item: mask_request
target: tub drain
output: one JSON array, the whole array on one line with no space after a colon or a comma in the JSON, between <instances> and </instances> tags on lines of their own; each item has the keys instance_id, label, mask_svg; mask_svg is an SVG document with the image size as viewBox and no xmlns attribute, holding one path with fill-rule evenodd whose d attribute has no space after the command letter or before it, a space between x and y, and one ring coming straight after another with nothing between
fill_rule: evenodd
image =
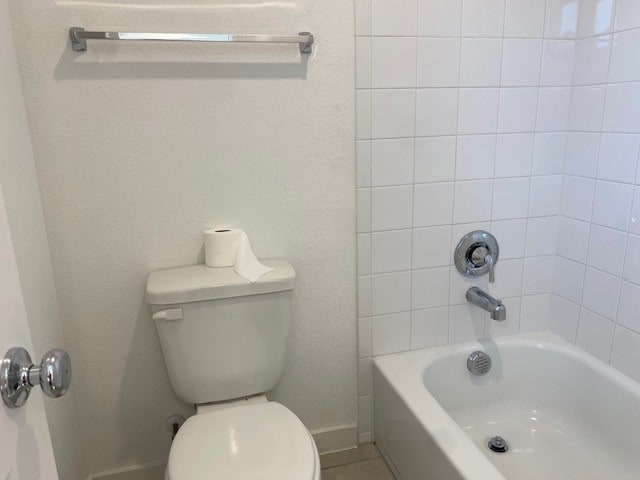
<instances>
[{"instance_id":1,"label":"tub drain","mask_svg":"<svg viewBox=\"0 0 640 480\"><path fill-rule=\"evenodd\" d=\"M507 442L500 436L493 436L488 442L488 448L494 452L503 453L507 452L509 448Z\"/></svg>"}]
</instances>

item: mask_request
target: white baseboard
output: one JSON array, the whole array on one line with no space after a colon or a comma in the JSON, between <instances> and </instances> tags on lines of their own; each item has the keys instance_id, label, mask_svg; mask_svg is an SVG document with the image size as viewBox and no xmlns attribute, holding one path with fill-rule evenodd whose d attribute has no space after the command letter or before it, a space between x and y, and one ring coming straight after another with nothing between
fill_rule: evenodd
<instances>
[{"instance_id":1,"label":"white baseboard","mask_svg":"<svg viewBox=\"0 0 640 480\"><path fill-rule=\"evenodd\" d=\"M311 432L319 452L321 454L356 448L358 444L358 428L356 423L346 425L316 430Z\"/></svg>"},{"instance_id":2,"label":"white baseboard","mask_svg":"<svg viewBox=\"0 0 640 480\"><path fill-rule=\"evenodd\" d=\"M358 443L357 424L350 424L341 426L315 430L311 432L319 452L321 454L356 448ZM145 465L136 465L91 475L87 476L87 480L163 480L166 462L163 461Z\"/></svg>"},{"instance_id":3,"label":"white baseboard","mask_svg":"<svg viewBox=\"0 0 640 480\"><path fill-rule=\"evenodd\" d=\"M135 465L108 471L96 474L90 474L87 478L87 480L164 480L164 474L166 466L166 460L149 464L141 465Z\"/></svg>"}]
</instances>

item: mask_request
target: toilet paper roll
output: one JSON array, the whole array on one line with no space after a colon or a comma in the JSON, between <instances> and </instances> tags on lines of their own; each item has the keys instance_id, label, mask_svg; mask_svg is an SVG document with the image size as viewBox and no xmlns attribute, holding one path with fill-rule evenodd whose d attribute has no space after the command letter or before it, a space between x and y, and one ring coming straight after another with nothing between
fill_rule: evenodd
<instances>
[{"instance_id":1,"label":"toilet paper roll","mask_svg":"<svg viewBox=\"0 0 640 480\"><path fill-rule=\"evenodd\" d=\"M229 267L233 266L236 273L253 283L257 282L260 277L273 269L260 263L255 256L252 250L247 236L245 232L239 229L227 228L229 229L212 229L204 232L205 262L206 266L211 267Z\"/></svg>"},{"instance_id":2,"label":"toilet paper roll","mask_svg":"<svg viewBox=\"0 0 640 480\"><path fill-rule=\"evenodd\" d=\"M235 229L211 229L203 232L204 239L205 261L206 266L211 267L227 267L234 266L236 260L240 238L243 230Z\"/></svg>"}]
</instances>

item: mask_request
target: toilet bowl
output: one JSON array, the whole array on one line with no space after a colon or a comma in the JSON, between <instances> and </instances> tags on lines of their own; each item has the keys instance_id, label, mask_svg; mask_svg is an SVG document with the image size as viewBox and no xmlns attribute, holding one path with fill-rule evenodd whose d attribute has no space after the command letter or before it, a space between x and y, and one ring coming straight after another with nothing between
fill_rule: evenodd
<instances>
[{"instance_id":1,"label":"toilet bowl","mask_svg":"<svg viewBox=\"0 0 640 480\"><path fill-rule=\"evenodd\" d=\"M283 373L290 318L291 302L296 273L286 259L262 260L262 264L274 269L262 277L258 283L252 283L237 275L232 268L210 268L199 265L152 272L147 281L146 299L151 305L171 385L177 396L185 402L196 405L197 413L184 423L173 440L164 480L320 480L320 464L317 448L310 433L294 413L280 403L268 401L265 394L277 384Z\"/></svg>"},{"instance_id":2,"label":"toilet bowl","mask_svg":"<svg viewBox=\"0 0 640 480\"><path fill-rule=\"evenodd\" d=\"M298 418L284 406L275 401L224 408L195 415L187 420L180 429L173 442L164 480L320 480L320 465L318 453L311 435Z\"/></svg>"}]
</instances>

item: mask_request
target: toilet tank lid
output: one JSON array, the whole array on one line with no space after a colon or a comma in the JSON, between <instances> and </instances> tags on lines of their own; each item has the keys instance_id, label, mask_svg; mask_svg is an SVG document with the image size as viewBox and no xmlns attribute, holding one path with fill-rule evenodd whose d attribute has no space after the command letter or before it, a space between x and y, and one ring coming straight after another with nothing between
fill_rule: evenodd
<instances>
[{"instance_id":1,"label":"toilet tank lid","mask_svg":"<svg viewBox=\"0 0 640 480\"><path fill-rule=\"evenodd\" d=\"M286 259L260 260L265 265L274 269L261 277L257 282L253 283L237 274L232 267L212 268L201 265L188 266L152 272L148 277L146 291L146 301L153 305L164 305L185 303L270 293L294 289L295 280L295 271Z\"/></svg>"}]
</instances>

